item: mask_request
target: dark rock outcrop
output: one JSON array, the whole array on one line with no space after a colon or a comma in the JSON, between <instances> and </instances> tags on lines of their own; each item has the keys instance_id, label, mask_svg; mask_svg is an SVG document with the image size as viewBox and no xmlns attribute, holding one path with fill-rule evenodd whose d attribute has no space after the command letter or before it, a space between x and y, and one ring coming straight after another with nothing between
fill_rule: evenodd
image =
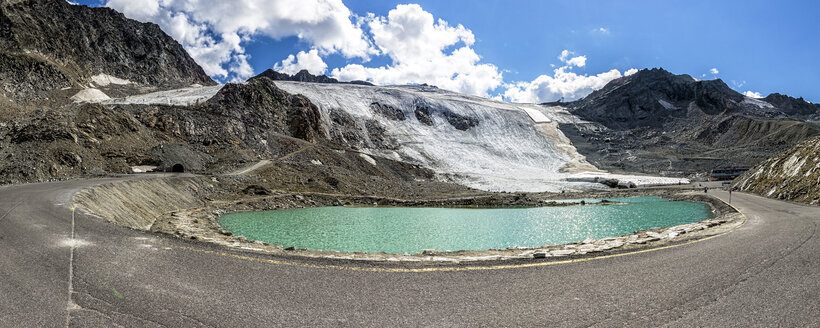
<instances>
[{"instance_id":1,"label":"dark rock outcrop","mask_svg":"<svg viewBox=\"0 0 820 328\"><path fill-rule=\"evenodd\" d=\"M288 74L275 71L271 69L269 69L252 78L253 79L264 77L276 81L292 81L301 82L324 83L343 83L373 86L373 84L365 81L361 81L341 82L334 78L331 78L324 75L319 75L319 76L310 74L307 70L302 70L293 75Z\"/></svg>"},{"instance_id":2,"label":"dark rock outcrop","mask_svg":"<svg viewBox=\"0 0 820 328\"><path fill-rule=\"evenodd\" d=\"M443 114L449 123L458 130L465 131L469 129L478 125L479 124L479 120L475 118L461 115L450 111L445 111Z\"/></svg>"},{"instance_id":3,"label":"dark rock outcrop","mask_svg":"<svg viewBox=\"0 0 820 328\"><path fill-rule=\"evenodd\" d=\"M280 89L270 80L266 78L251 79L247 84L228 84L211 99L201 106L201 110L218 115L230 117L248 126L254 126L265 130L271 129L275 132L312 142L325 138L325 133L321 126L319 109L302 95L292 95Z\"/></svg>"},{"instance_id":4,"label":"dark rock outcrop","mask_svg":"<svg viewBox=\"0 0 820 328\"><path fill-rule=\"evenodd\" d=\"M437 114L445 118L449 124L458 130L465 131L479 124L479 120L476 118L458 114L447 108L437 108L422 102L415 104L414 114L418 121L425 125L432 126L433 124L432 115Z\"/></svg>"},{"instance_id":5,"label":"dark rock outcrop","mask_svg":"<svg viewBox=\"0 0 820 328\"><path fill-rule=\"evenodd\" d=\"M402 121L406 120L405 114L399 109L393 107L389 105L377 103L378 102L373 102L370 106L376 113L380 114L389 119L397 121Z\"/></svg>"},{"instance_id":6,"label":"dark rock outcrop","mask_svg":"<svg viewBox=\"0 0 820 328\"><path fill-rule=\"evenodd\" d=\"M777 93L773 93L762 99L764 101L772 105L787 115L798 116L802 116L820 121L820 104L813 104L806 101L802 98L795 98Z\"/></svg>"},{"instance_id":7,"label":"dark rock outcrop","mask_svg":"<svg viewBox=\"0 0 820 328\"><path fill-rule=\"evenodd\" d=\"M432 127L433 123L432 119L430 116L430 107L429 107L425 105L416 105L416 107L414 111L415 116L419 122Z\"/></svg>"}]
</instances>

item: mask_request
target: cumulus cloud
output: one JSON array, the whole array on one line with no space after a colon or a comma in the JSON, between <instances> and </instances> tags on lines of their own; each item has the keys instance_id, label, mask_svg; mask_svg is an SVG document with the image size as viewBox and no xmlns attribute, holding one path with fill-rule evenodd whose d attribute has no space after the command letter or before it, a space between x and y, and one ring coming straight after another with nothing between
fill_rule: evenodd
<instances>
[{"instance_id":1,"label":"cumulus cloud","mask_svg":"<svg viewBox=\"0 0 820 328\"><path fill-rule=\"evenodd\" d=\"M116 9L125 14L129 17L134 19L143 20L150 18L158 14L159 8L159 4L158 0L109 0L106 6Z\"/></svg>"},{"instance_id":2,"label":"cumulus cloud","mask_svg":"<svg viewBox=\"0 0 820 328\"><path fill-rule=\"evenodd\" d=\"M755 92L748 90L743 94L747 97L754 98L764 98L759 92Z\"/></svg>"},{"instance_id":3,"label":"cumulus cloud","mask_svg":"<svg viewBox=\"0 0 820 328\"><path fill-rule=\"evenodd\" d=\"M584 67L586 63L586 56L578 56L570 58L569 57L570 54L575 54L567 50L563 50L561 54L558 58L560 60L570 66Z\"/></svg>"},{"instance_id":4,"label":"cumulus cloud","mask_svg":"<svg viewBox=\"0 0 820 328\"><path fill-rule=\"evenodd\" d=\"M712 74L715 75L719 74L719 70L716 68L712 68L708 71Z\"/></svg>"},{"instance_id":5,"label":"cumulus cloud","mask_svg":"<svg viewBox=\"0 0 820 328\"><path fill-rule=\"evenodd\" d=\"M630 68L632 69L629 69L624 72L624 76L629 76L634 74L638 72L638 69L634 68Z\"/></svg>"},{"instance_id":6,"label":"cumulus cloud","mask_svg":"<svg viewBox=\"0 0 820 328\"><path fill-rule=\"evenodd\" d=\"M334 53L358 61L330 70L329 75L343 81L364 80L382 85L399 84L432 84L444 89L473 95L488 96L490 92L503 86L503 99L521 102L541 102L561 99L574 100L584 96L623 75L615 69L595 75L577 74L572 69L586 66L587 57L564 49L558 58L563 65L555 66L552 75L541 75L532 81L503 84L502 71L493 64L483 63L473 47L477 39L470 29L436 18L417 4L398 5L385 16L370 14L364 17L356 16L339 0L254 0L232 1L210 0L107 0L106 5L122 12L129 18L157 23L184 47L210 76L225 81L243 80L255 74L245 50L246 44L260 37L279 38L296 37L309 47L309 51L300 51L274 64L274 69L291 74L305 69L314 74L325 74L330 69L323 59ZM376 67L366 65L373 56L386 56L390 64ZM608 33L608 29L601 27L595 32ZM634 74L638 70L630 69L624 75Z\"/></svg>"},{"instance_id":7,"label":"cumulus cloud","mask_svg":"<svg viewBox=\"0 0 820 328\"><path fill-rule=\"evenodd\" d=\"M211 0L108 0L105 5L122 12L129 18L156 23L185 47L209 75L225 79L244 79L253 74L243 45L259 35L277 39L294 36L310 44L322 55L339 53L348 58L367 58L378 53L364 35L358 20L350 19L354 16L341 0L253 0L233 1Z\"/></svg>"},{"instance_id":8,"label":"cumulus cloud","mask_svg":"<svg viewBox=\"0 0 820 328\"><path fill-rule=\"evenodd\" d=\"M555 69L552 76L548 75L541 75L528 82L516 82L505 85L507 89L504 93L504 97L512 102L531 103L540 103L560 100L571 101L579 99L603 87L612 80L622 77L621 72L615 69L595 75L580 75L570 71L574 66L581 67L585 66L586 56L581 56L569 58L571 52L564 50L558 58L567 65ZM630 75L636 73L637 69L626 70L625 75ZM583 60L574 60L577 58L583 58Z\"/></svg>"},{"instance_id":9,"label":"cumulus cloud","mask_svg":"<svg viewBox=\"0 0 820 328\"><path fill-rule=\"evenodd\" d=\"M343 81L358 80L367 80L381 85L392 84L423 83L432 84L444 89L475 95L485 96L502 83L502 74L495 65L479 63L482 58L472 49L475 39L473 32L461 25L452 26L442 19L435 20L431 13L425 11L418 4L399 5L388 13L387 17L379 17L371 14L366 20L375 45L381 53L389 57L392 64L378 67L366 67L360 64L352 64L332 70L331 75Z\"/></svg>"},{"instance_id":10,"label":"cumulus cloud","mask_svg":"<svg viewBox=\"0 0 820 328\"><path fill-rule=\"evenodd\" d=\"M313 49L308 52L300 51L296 56L290 55L283 61L274 65L274 70L292 75L304 69L315 75L320 75L325 73L327 69L327 65L319 55L318 50Z\"/></svg>"}]
</instances>

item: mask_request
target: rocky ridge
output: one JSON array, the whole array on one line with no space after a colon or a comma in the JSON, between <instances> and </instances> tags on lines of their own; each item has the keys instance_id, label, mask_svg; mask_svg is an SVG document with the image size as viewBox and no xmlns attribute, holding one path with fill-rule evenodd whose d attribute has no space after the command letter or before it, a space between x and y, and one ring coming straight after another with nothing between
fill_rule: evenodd
<instances>
[{"instance_id":1,"label":"rocky ridge","mask_svg":"<svg viewBox=\"0 0 820 328\"><path fill-rule=\"evenodd\" d=\"M674 75L664 69L643 69L632 75L613 80L603 88L578 101L567 103L550 103L545 106L561 106L587 122L561 125L561 129L588 160L600 168L621 172L638 172L693 176L721 166L749 167L810 137L820 134L820 126L812 119L820 115L820 107L802 100L776 94L763 99L748 98L733 90L720 80L700 81L686 75Z\"/></svg>"},{"instance_id":2,"label":"rocky ridge","mask_svg":"<svg viewBox=\"0 0 820 328\"><path fill-rule=\"evenodd\" d=\"M313 75L306 70L302 70L293 75L288 75L290 74L275 71L271 69L269 69L252 78L253 79L264 77L274 81L291 81L300 82L323 83L343 83L373 86L373 84L365 81L356 80L348 82L341 82L334 78L328 77L324 75Z\"/></svg>"},{"instance_id":3,"label":"rocky ridge","mask_svg":"<svg viewBox=\"0 0 820 328\"><path fill-rule=\"evenodd\" d=\"M782 153L774 156L748 171L734 181L731 187L736 190L752 192L768 197L786 200L808 203L816 205L820 203L820 137L816 137L807 140Z\"/></svg>"}]
</instances>

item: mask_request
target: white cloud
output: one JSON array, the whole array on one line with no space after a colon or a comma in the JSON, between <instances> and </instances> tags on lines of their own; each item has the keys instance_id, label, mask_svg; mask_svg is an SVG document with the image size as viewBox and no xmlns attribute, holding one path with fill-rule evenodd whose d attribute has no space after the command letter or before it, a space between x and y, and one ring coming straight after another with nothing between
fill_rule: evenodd
<instances>
[{"instance_id":1,"label":"white cloud","mask_svg":"<svg viewBox=\"0 0 820 328\"><path fill-rule=\"evenodd\" d=\"M558 58L558 59L567 64L571 66L584 67L586 62L586 56L578 56L570 58L569 57L570 54L574 54L574 53L567 50L563 50L561 54Z\"/></svg>"},{"instance_id":2,"label":"white cloud","mask_svg":"<svg viewBox=\"0 0 820 328\"><path fill-rule=\"evenodd\" d=\"M712 74L715 75L719 74L719 70L716 68L712 68L708 71Z\"/></svg>"},{"instance_id":3,"label":"white cloud","mask_svg":"<svg viewBox=\"0 0 820 328\"><path fill-rule=\"evenodd\" d=\"M480 57L472 48L476 38L470 30L461 25L451 26L444 20L435 20L432 14L425 11L418 4L399 5L394 9L390 10L387 17L367 16L367 21L374 43L382 53L390 58L392 64L378 67L368 67L358 64L352 64L332 70L331 75L343 81L358 80L366 80L383 85L390 84L425 83L435 85L443 89L474 95L487 96L489 90L493 90L502 83L502 74L497 67L491 64L480 64Z\"/></svg>"},{"instance_id":4,"label":"white cloud","mask_svg":"<svg viewBox=\"0 0 820 328\"><path fill-rule=\"evenodd\" d=\"M399 5L389 11L386 17L369 14L365 17L356 16L339 0L252 0L232 1L210 0L107 0L106 5L122 12L130 18L157 23L184 47L209 75L221 80L243 80L255 74L244 46L258 37L282 38L295 36L310 47L310 51L300 51L275 64L274 69L291 74L305 68L313 74L325 74L329 69L323 58L337 53L349 59L356 58L361 62L332 69L330 75L343 81L366 80L382 85L397 84L432 84L444 89L473 95L486 96L503 85L505 99L523 102L540 102L560 99L573 100L584 96L623 75L615 69L595 75L580 75L571 71L576 67L586 67L587 57L564 50L558 58L565 66L555 67L552 75L541 75L532 81L503 84L502 71L493 64L481 62L481 58L473 48L476 38L470 29L438 19L417 4ZM384 55L389 59L389 64L377 67L365 66L371 57ZM610 33L606 27L600 27L595 32ZM638 70L630 69L623 74L630 75Z\"/></svg>"},{"instance_id":5,"label":"white cloud","mask_svg":"<svg viewBox=\"0 0 820 328\"><path fill-rule=\"evenodd\" d=\"M210 76L227 79L244 79L253 74L243 44L261 35L277 39L294 36L310 44L322 54L339 53L348 58L362 58L366 60L378 52L364 35L358 21L351 20L352 12L339 0L253 0L233 1L211 0L108 0L107 6L123 12L129 18L156 23L185 47Z\"/></svg>"},{"instance_id":6,"label":"white cloud","mask_svg":"<svg viewBox=\"0 0 820 328\"><path fill-rule=\"evenodd\" d=\"M610 33L609 29L608 29L604 27L600 27L598 28L593 30L593 32L596 32L604 34L608 34Z\"/></svg>"},{"instance_id":7,"label":"white cloud","mask_svg":"<svg viewBox=\"0 0 820 328\"><path fill-rule=\"evenodd\" d=\"M745 92L744 91L744 95L747 97L754 98L764 98L759 92L755 92L749 90Z\"/></svg>"},{"instance_id":8,"label":"white cloud","mask_svg":"<svg viewBox=\"0 0 820 328\"><path fill-rule=\"evenodd\" d=\"M595 75L580 75L570 71L574 65L571 60L566 60L570 53L565 50L558 58L568 64L554 70L553 76L541 75L529 82L518 82L505 85L507 89L504 93L504 97L512 102L531 103L540 103L561 100L570 101L579 99L603 87L612 80L622 77L621 72L615 69ZM634 74L638 70L633 68L626 71L626 75Z\"/></svg>"},{"instance_id":9,"label":"white cloud","mask_svg":"<svg viewBox=\"0 0 820 328\"><path fill-rule=\"evenodd\" d=\"M629 69L624 72L624 76L629 76L634 74L638 72L639 70L635 68L630 68L632 69Z\"/></svg>"},{"instance_id":10,"label":"white cloud","mask_svg":"<svg viewBox=\"0 0 820 328\"><path fill-rule=\"evenodd\" d=\"M106 5L109 7L114 8L123 13L130 18L141 20L146 20L158 14L159 10L159 0L109 0Z\"/></svg>"},{"instance_id":11,"label":"white cloud","mask_svg":"<svg viewBox=\"0 0 820 328\"><path fill-rule=\"evenodd\" d=\"M317 49L313 49L308 52L300 51L296 56L290 55L283 61L274 65L273 69L277 71L293 75L304 69L315 75L320 75L325 73L327 69L327 65L319 55Z\"/></svg>"}]
</instances>

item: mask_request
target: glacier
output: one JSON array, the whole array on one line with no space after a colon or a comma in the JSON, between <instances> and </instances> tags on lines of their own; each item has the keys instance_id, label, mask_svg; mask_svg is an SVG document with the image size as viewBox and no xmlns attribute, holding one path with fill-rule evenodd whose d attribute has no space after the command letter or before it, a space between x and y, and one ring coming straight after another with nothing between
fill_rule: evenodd
<instances>
[{"instance_id":1,"label":"glacier","mask_svg":"<svg viewBox=\"0 0 820 328\"><path fill-rule=\"evenodd\" d=\"M428 86L371 86L348 84L274 81L278 87L290 93L304 95L319 108L323 125L328 135L332 135L333 131L348 128L332 118L340 114L353 119L354 130L360 131L363 138L368 138L368 127L377 122L383 129L383 136L393 141L388 148L374 140L352 146L365 155L383 157L416 164L432 169L442 178L470 187L491 191L526 192L555 192L607 188L596 182L600 179L616 179L625 185L643 186L688 183L686 179L647 176L615 175L600 170L587 162L557 126L562 123L586 123L561 107L505 102L451 92ZM185 106L205 101L217 93L222 86L194 87L100 101L105 104L157 104ZM394 115L384 115L379 108L399 112Z\"/></svg>"}]
</instances>

